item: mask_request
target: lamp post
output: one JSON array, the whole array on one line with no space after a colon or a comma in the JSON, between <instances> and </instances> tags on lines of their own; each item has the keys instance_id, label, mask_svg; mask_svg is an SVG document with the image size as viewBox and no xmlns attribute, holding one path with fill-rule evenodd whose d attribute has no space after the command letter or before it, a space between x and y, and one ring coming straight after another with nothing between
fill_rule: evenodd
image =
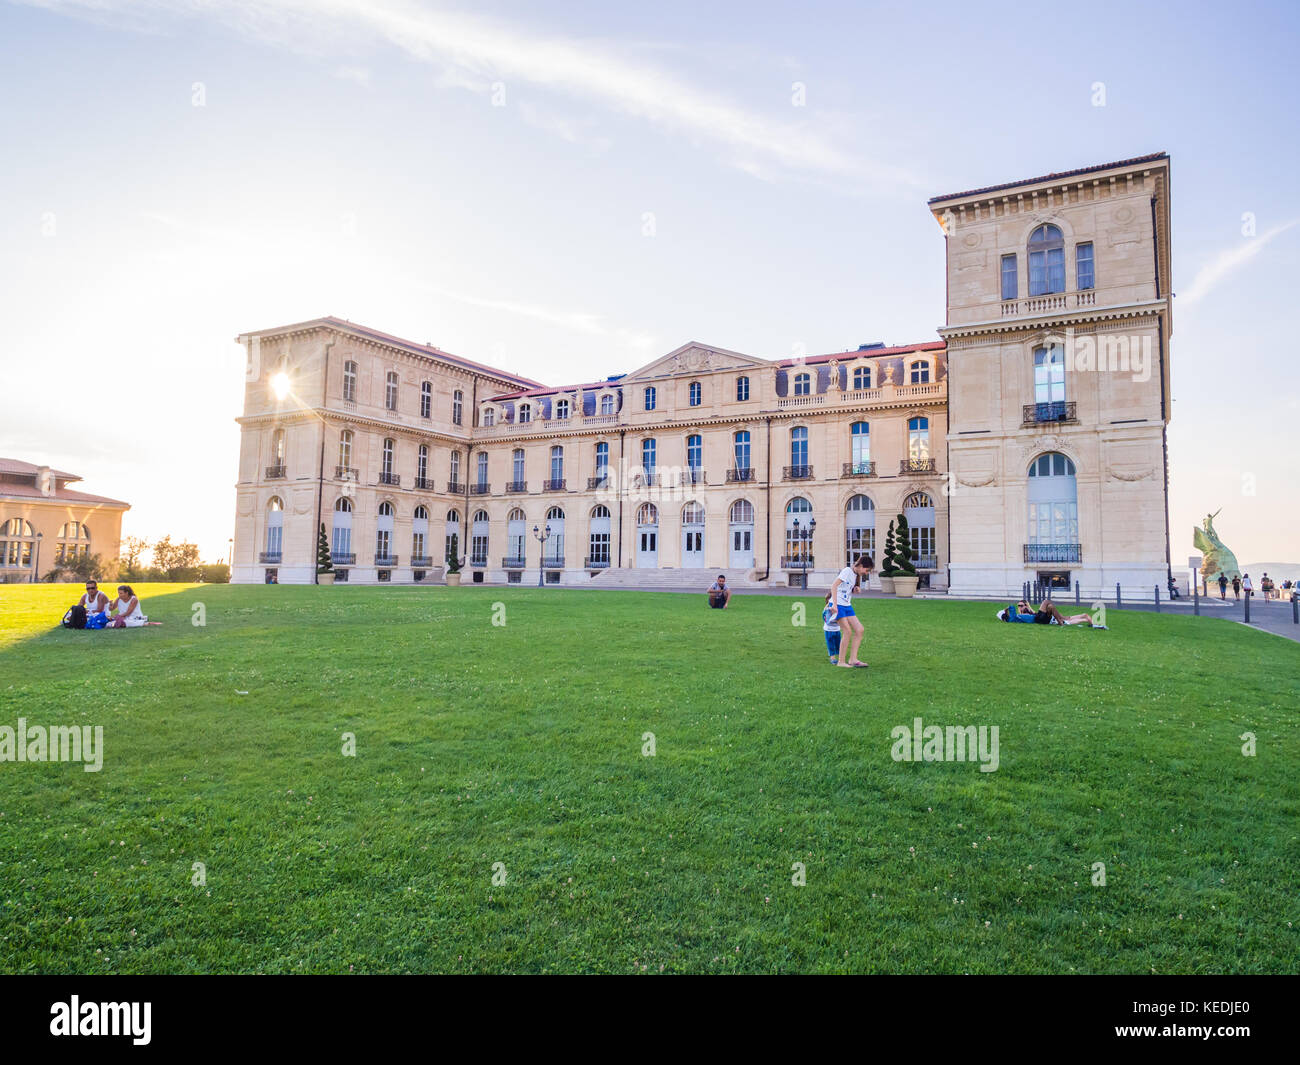
<instances>
[{"instance_id":1,"label":"lamp post","mask_svg":"<svg viewBox=\"0 0 1300 1065\"><path fill-rule=\"evenodd\" d=\"M41 542L43 538L43 533L39 532L36 534L35 547L35 555L32 582L35 583L39 578L39 561Z\"/></svg>"},{"instance_id":2,"label":"lamp post","mask_svg":"<svg viewBox=\"0 0 1300 1065\"><path fill-rule=\"evenodd\" d=\"M233 537L228 539L228 570L232 569L233 561Z\"/></svg>"},{"instance_id":3,"label":"lamp post","mask_svg":"<svg viewBox=\"0 0 1300 1065\"><path fill-rule=\"evenodd\" d=\"M816 523L815 518L811 519L806 529L801 528L799 519L795 518L793 523L794 538L799 547L803 588L807 589L807 569Z\"/></svg>"},{"instance_id":4,"label":"lamp post","mask_svg":"<svg viewBox=\"0 0 1300 1065\"><path fill-rule=\"evenodd\" d=\"M544 544L551 537L552 533L549 523L545 525L543 532L538 526L534 526L533 534L539 543L539 588L544 586Z\"/></svg>"}]
</instances>

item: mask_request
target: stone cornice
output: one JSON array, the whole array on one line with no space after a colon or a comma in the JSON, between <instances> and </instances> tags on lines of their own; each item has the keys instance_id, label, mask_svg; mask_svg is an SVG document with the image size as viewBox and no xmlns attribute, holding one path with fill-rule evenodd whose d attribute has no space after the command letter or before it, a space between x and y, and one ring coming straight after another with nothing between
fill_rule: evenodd
<instances>
[{"instance_id":1,"label":"stone cornice","mask_svg":"<svg viewBox=\"0 0 1300 1065\"><path fill-rule=\"evenodd\" d=\"M1144 317L1168 312L1170 302L1165 298L1138 303L1103 308L1077 309L1028 317L1003 318L939 327L938 332L947 341L960 338L1012 332L1024 332L1071 327L1084 324Z\"/></svg>"}]
</instances>

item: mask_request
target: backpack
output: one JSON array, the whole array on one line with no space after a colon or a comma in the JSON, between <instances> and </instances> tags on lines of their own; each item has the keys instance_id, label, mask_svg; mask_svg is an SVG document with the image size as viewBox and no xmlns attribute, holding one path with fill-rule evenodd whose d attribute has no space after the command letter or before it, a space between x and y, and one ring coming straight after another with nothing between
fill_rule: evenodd
<instances>
[{"instance_id":1,"label":"backpack","mask_svg":"<svg viewBox=\"0 0 1300 1065\"><path fill-rule=\"evenodd\" d=\"M63 627L77 629L85 629L87 620L87 610L79 603L71 607L64 616L62 623Z\"/></svg>"}]
</instances>

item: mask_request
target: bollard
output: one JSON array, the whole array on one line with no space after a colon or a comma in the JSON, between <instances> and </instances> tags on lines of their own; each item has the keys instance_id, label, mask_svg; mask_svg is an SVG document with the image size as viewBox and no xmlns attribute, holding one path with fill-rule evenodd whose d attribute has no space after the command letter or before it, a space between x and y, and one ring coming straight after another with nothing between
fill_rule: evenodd
<instances>
[{"instance_id":1,"label":"bollard","mask_svg":"<svg viewBox=\"0 0 1300 1065\"><path fill-rule=\"evenodd\" d=\"M1154 596L1155 612L1160 613L1160 602L1159 585L1157 584L1154 588Z\"/></svg>"},{"instance_id":2,"label":"bollard","mask_svg":"<svg viewBox=\"0 0 1300 1065\"><path fill-rule=\"evenodd\" d=\"M1251 623L1250 613L1251 596L1248 592L1244 598L1244 620L1247 625Z\"/></svg>"},{"instance_id":3,"label":"bollard","mask_svg":"<svg viewBox=\"0 0 1300 1065\"><path fill-rule=\"evenodd\" d=\"M1117 608L1122 606L1122 601L1120 584L1118 581L1116 584L1116 602Z\"/></svg>"},{"instance_id":4,"label":"bollard","mask_svg":"<svg viewBox=\"0 0 1300 1065\"><path fill-rule=\"evenodd\" d=\"M1080 596L1081 592L1080 583L1077 579L1075 582L1075 601L1076 605L1080 605Z\"/></svg>"},{"instance_id":5,"label":"bollard","mask_svg":"<svg viewBox=\"0 0 1300 1065\"><path fill-rule=\"evenodd\" d=\"M1193 580L1193 586L1194 616L1200 616L1199 601L1199 589Z\"/></svg>"},{"instance_id":6,"label":"bollard","mask_svg":"<svg viewBox=\"0 0 1300 1065\"><path fill-rule=\"evenodd\" d=\"M1293 624L1300 624L1300 598L1297 594L1293 593L1291 597L1291 602L1293 610Z\"/></svg>"}]
</instances>

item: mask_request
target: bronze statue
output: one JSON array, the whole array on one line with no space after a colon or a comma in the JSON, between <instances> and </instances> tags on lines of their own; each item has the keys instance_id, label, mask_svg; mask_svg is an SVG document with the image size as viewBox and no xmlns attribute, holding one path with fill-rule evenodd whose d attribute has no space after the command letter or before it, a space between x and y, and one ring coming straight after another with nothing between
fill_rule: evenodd
<instances>
[{"instance_id":1,"label":"bronze statue","mask_svg":"<svg viewBox=\"0 0 1300 1065\"><path fill-rule=\"evenodd\" d=\"M1234 554L1221 542L1213 526L1213 520L1222 510L1206 515L1201 528L1193 528L1193 545L1204 554L1200 573L1205 584L1216 581L1220 572L1229 580L1240 574L1240 568Z\"/></svg>"}]
</instances>

